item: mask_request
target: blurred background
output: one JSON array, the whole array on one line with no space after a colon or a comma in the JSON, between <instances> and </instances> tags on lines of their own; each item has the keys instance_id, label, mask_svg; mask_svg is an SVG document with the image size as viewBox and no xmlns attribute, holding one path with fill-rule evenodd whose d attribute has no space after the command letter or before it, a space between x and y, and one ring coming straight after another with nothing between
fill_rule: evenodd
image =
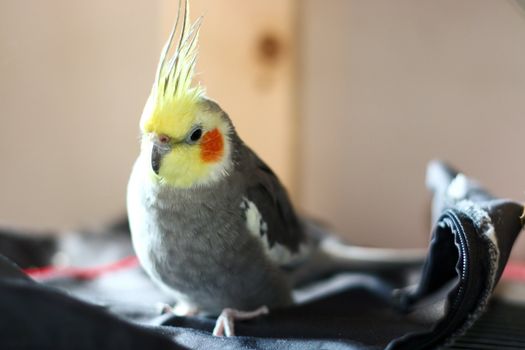
<instances>
[{"instance_id":1,"label":"blurred background","mask_svg":"<svg viewBox=\"0 0 525 350\"><path fill-rule=\"evenodd\" d=\"M429 198L424 185L425 163L434 158L446 159L499 195L525 201L525 163L523 155L525 132L525 1L509 0L365 0L191 0L192 16L205 15L201 37L198 79L230 115L242 137L276 170L301 211L325 220L355 244L392 247L426 247L429 233ZM107 223L123 215L125 208L125 188L130 169L138 151L138 120L152 83L160 49L176 16L177 0L137 1L1 0L0 11L0 224L37 228L72 228ZM525 259L525 241L522 237L514 256Z\"/></svg>"}]
</instances>

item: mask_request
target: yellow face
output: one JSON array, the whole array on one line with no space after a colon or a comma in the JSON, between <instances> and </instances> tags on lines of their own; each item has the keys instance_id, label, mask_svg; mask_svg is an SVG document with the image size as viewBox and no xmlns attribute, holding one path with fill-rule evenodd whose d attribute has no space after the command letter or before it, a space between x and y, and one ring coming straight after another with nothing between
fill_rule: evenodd
<instances>
[{"instance_id":1,"label":"yellow face","mask_svg":"<svg viewBox=\"0 0 525 350\"><path fill-rule=\"evenodd\" d=\"M142 148L141 153L149 167L152 180L160 183L179 188L185 188L213 183L226 175L231 167L229 135L232 129L220 110L210 107L209 103L201 97L187 100L165 100L161 103L150 97L146 105L141 119L142 141Z\"/></svg>"},{"instance_id":2,"label":"yellow face","mask_svg":"<svg viewBox=\"0 0 525 350\"><path fill-rule=\"evenodd\" d=\"M229 120L218 106L204 97L204 90L200 85L191 86L197 57L197 47L201 18L192 24L189 17L189 4L186 0L183 13L181 2L175 24L168 40L162 51L151 95L146 104L141 120L142 142L141 159L150 170L151 180L174 187L185 188L212 183L227 175L232 165L230 157L230 135L232 131Z\"/></svg>"}]
</instances>

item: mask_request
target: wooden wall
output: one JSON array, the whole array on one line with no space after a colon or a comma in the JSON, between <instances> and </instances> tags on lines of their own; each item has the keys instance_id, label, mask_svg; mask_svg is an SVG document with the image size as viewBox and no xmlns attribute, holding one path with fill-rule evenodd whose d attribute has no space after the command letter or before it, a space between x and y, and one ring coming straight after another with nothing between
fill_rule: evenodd
<instances>
[{"instance_id":1,"label":"wooden wall","mask_svg":"<svg viewBox=\"0 0 525 350\"><path fill-rule=\"evenodd\" d=\"M426 163L433 158L446 159L480 181L498 195L525 202L525 183L523 155L525 116L525 13L514 1L462 0L421 1L417 0L378 0L370 1L350 0L302 1L301 56L303 60L301 72L302 88L300 104L303 121L301 176L301 203L307 211L324 218L355 243L381 246L425 246L429 232L428 210L429 196L424 184ZM521 239L521 255L525 256L525 239Z\"/></svg>"},{"instance_id":2,"label":"wooden wall","mask_svg":"<svg viewBox=\"0 0 525 350\"><path fill-rule=\"evenodd\" d=\"M177 0L138 1L118 0L68 1L6 0L0 2L0 188L0 223L44 227L72 227L111 220L124 213L125 189L131 165L138 152L138 121L153 79L159 53L175 18ZM192 0L192 18L204 14L198 67L200 79L207 88L210 96L219 102L230 115L242 136L277 172L288 186L295 190L293 178L296 158L292 155L296 138L295 85L296 0L245 1L239 0Z\"/></svg>"}]
</instances>

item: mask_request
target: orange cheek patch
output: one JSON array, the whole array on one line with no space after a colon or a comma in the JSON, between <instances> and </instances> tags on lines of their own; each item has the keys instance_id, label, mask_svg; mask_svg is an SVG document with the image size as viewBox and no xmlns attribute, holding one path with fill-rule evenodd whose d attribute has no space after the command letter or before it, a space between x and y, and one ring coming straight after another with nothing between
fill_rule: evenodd
<instances>
[{"instance_id":1,"label":"orange cheek patch","mask_svg":"<svg viewBox=\"0 0 525 350\"><path fill-rule=\"evenodd\" d=\"M205 162L215 162L221 159L224 151L224 142L223 137L220 131L216 128L204 134L201 143L201 159Z\"/></svg>"}]
</instances>

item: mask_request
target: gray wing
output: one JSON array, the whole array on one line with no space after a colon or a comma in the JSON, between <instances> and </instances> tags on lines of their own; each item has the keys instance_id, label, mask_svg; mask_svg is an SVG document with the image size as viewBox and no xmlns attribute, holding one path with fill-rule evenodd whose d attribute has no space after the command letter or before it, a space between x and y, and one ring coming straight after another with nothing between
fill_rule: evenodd
<instances>
[{"instance_id":1,"label":"gray wing","mask_svg":"<svg viewBox=\"0 0 525 350\"><path fill-rule=\"evenodd\" d=\"M262 240L269 256L280 265L290 265L304 257L307 240L303 227L292 206L286 191L272 170L253 153L252 162L244 201L242 206L245 211L245 216L250 232Z\"/></svg>"}]
</instances>

